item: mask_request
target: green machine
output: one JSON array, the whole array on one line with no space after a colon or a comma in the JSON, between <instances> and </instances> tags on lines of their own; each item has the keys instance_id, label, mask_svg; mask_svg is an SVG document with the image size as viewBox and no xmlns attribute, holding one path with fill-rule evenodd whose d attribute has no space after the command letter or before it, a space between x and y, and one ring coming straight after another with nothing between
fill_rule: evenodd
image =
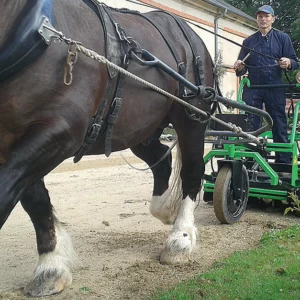
<instances>
[{"instance_id":1,"label":"green machine","mask_svg":"<svg viewBox=\"0 0 300 300\"><path fill-rule=\"evenodd\" d=\"M247 205L248 197L267 199L271 201L291 201L291 193L300 197L300 178L299 180L300 169L298 165L299 157L300 124L299 115L300 101L293 108L293 114L289 122L289 143L272 143L272 131L266 131L259 134L260 144L254 143L238 137L226 136L222 136L222 130L216 131L208 130L207 135L212 138L205 141L213 144L212 149L204 158L206 169L211 165L211 171L206 171L204 177L204 201L213 201L214 210L217 218L220 222L229 224L234 223L240 219L245 210ZM242 130L247 131L247 115L242 111L238 114L222 114L218 116L226 122L231 122L240 126ZM274 152L287 152L292 154L292 164L278 164L274 162ZM238 95L238 102L244 103L241 98L243 88L246 84L251 89L250 81L245 77L240 84ZM300 87L300 84L283 84L272 87ZM267 86L252 86L252 88L265 87Z\"/></svg>"}]
</instances>

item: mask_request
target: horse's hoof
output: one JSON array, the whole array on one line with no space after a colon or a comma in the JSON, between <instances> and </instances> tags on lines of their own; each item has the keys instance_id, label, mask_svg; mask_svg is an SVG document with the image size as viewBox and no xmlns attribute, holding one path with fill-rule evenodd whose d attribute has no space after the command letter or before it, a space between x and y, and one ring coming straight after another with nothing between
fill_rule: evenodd
<instances>
[{"instance_id":1,"label":"horse's hoof","mask_svg":"<svg viewBox=\"0 0 300 300\"><path fill-rule=\"evenodd\" d=\"M28 296L35 297L47 296L59 293L64 290L65 286L69 285L72 281L72 276L70 272L66 271L62 274L54 271L46 271L40 274L30 281L24 289L24 293Z\"/></svg>"},{"instance_id":2,"label":"horse's hoof","mask_svg":"<svg viewBox=\"0 0 300 300\"><path fill-rule=\"evenodd\" d=\"M170 235L166 241L166 245L164 249L161 254L160 261L163 264L180 264L185 263L189 261L190 254L195 246L196 245L197 231L196 227L192 227L183 229L184 230L174 230Z\"/></svg>"},{"instance_id":3,"label":"horse's hoof","mask_svg":"<svg viewBox=\"0 0 300 300\"><path fill-rule=\"evenodd\" d=\"M160 259L160 263L164 265L175 265L184 264L188 262L189 260L189 255L185 253L174 253L167 249L164 249L161 254Z\"/></svg>"},{"instance_id":4,"label":"horse's hoof","mask_svg":"<svg viewBox=\"0 0 300 300\"><path fill-rule=\"evenodd\" d=\"M197 230L196 227L191 227L189 228L185 228L181 230L174 230L170 235L166 241L166 249L169 249L171 252L176 253L190 253L196 245L197 234Z\"/></svg>"}]
</instances>

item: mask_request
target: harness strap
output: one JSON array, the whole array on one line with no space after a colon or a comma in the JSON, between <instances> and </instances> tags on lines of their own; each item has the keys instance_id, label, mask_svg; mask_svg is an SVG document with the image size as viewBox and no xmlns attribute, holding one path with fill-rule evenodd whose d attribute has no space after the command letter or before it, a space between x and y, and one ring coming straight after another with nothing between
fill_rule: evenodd
<instances>
[{"instance_id":1,"label":"harness strap","mask_svg":"<svg viewBox=\"0 0 300 300\"><path fill-rule=\"evenodd\" d=\"M184 77L185 77L186 73L186 69L185 64L182 60L175 47L172 47L172 41L164 31L164 29L159 25L161 24L156 23L148 16L144 15L137 11L133 11L126 9L119 10L123 13L132 14L137 15L147 20L154 27L155 27L162 37L170 50L177 64L178 72L178 73ZM185 88L183 84L179 82L179 96L182 97L185 93Z\"/></svg>"},{"instance_id":2,"label":"harness strap","mask_svg":"<svg viewBox=\"0 0 300 300\"><path fill-rule=\"evenodd\" d=\"M106 130L105 145L105 155L109 156L111 152L111 144L113 128L117 120L118 114L120 110L122 101L121 96L125 78L125 74L119 74L119 76L114 76L119 73L114 69L108 68L109 78L105 93L100 105L92 121L92 123L86 135L84 143L74 157L74 163L78 162L82 157L95 143L99 135L103 134ZM98 8L96 12L101 21L106 39L106 45L108 42L108 35L110 34L112 29L118 38L118 43L121 43L123 51L118 52L119 57L117 60L124 69L127 69L128 65L129 52L133 49L137 52L141 51L139 44L127 35L123 28L116 23L103 5L94 0L89 0L91 1L84 0L91 7L91 2L92 2L94 11L95 11L95 6ZM107 120L105 121L107 109L106 109L110 102L112 103L108 113ZM115 89L114 99L112 101L113 95ZM110 52L108 50L106 47L106 52Z\"/></svg>"},{"instance_id":3,"label":"harness strap","mask_svg":"<svg viewBox=\"0 0 300 300\"><path fill-rule=\"evenodd\" d=\"M198 49L197 45L194 40L190 32L190 30L187 30L186 26L188 26L182 19L176 16L169 13L165 12L166 13L174 18L182 31L186 39L190 46L194 56L196 64L196 73L198 77L198 79L196 83L198 85L204 85L205 87L205 80L203 66L202 58Z\"/></svg>"},{"instance_id":4,"label":"harness strap","mask_svg":"<svg viewBox=\"0 0 300 300\"><path fill-rule=\"evenodd\" d=\"M140 12L128 10L126 9L121 9L120 11L123 13L128 14L132 14L137 15L145 19L150 23L151 23L153 27L155 27L165 41L167 45L172 53L173 56L177 63L178 66L182 61L180 56L174 47L170 46L172 45L172 42L169 37L165 34L163 29L159 24L154 22L150 17L142 14Z\"/></svg>"},{"instance_id":5,"label":"harness strap","mask_svg":"<svg viewBox=\"0 0 300 300\"><path fill-rule=\"evenodd\" d=\"M174 19L181 30L190 46L195 60L196 68L196 85L205 85L205 81L202 58L198 49L197 44L194 40L190 32L187 28L188 25L180 18L170 13L165 11L160 11L170 16ZM185 76L186 72L186 68L179 55L176 51L174 47L171 46L172 42L164 32L160 25L153 22L149 16L142 15L142 14L125 10L121 12L127 13L131 13L139 15L149 21L161 34L172 53L177 63L179 71L179 74ZM184 86L180 85L180 91L181 91L180 95L184 95Z\"/></svg>"},{"instance_id":6,"label":"harness strap","mask_svg":"<svg viewBox=\"0 0 300 300\"><path fill-rule=\"evenodd\" d=\"M166 34L163 34L163 29L159 24L155 24L151 19L151 18L144 15L141 15L156 28L163 38L168 46L174 57L176 61L178 69L178 73L184 77L185 77L186 73L186 69L185 64L182 60L175 48L171 46L172 42ZM182 97L185 93L185 86L181 83L179 81L179 96Z\"/></svg>"},{"instance_id":7,"label":"harness strap","mask_svg":"<svg viewBox=\"0 0 300 300\"><path fill-rule=\"evenodd\" d=\"M122 99L117 97L116 97L113 102L111 112L108 118L107 122L108 124L106 133L105 146L105 155L108 157L111 153L112 152L111 147L112 137L113 129L118 117L119 112L121 108L122 103ZM124 74L122 74L121 77L124 77Z\"/></svg>"},{"instance_id":8,"label":"harness strap","mask_svg":"<svg viewBox=\"0 0 300 300\"><path fill-rule=\"evenodd\" d=\"M196 66L195 70L196 76L196 85L205 85L205 81L202 58L198 49L197 43L196 43L187 27L188 25L180 18L170 13L165 11L160 11L170 16L174 19L184 35L191 48L195 61ZM180 56L174 47L172 47L172 42L164 31L164 30L160 25L156 23L148 16L146 16L136 11L132 11L127 9L120 9L121 13L134 14L144 18L149 22L156 28L163 38L168 46L178 66L178 73L184 77L186 73L186 69L184 63L181 59ZM179 82L179 86L180 96L185 95L185 89L183 85Z\"/></svg>"},{"instance_id":9,"label":"harness strap","mask_svg":"<svg viewBox=\"0 0 300 300\"><path fill-rule=\"evenodd\" d=\"M122 58L125 53L124 48L120 46L120 41L122 42L118 33L116 26L116 24L109 13L105 8L105 4L101 3L96 0L82 0L96 13L100 20L103 28L104 33L105 45L105 57L114 63L118 65L122 65ZM118 74L117 70L107 67L110 78L112 78Z\"/></svg>"},{"instance_id":10,"label":"harness strap","mask_svg":"<svg viewBox=\"0 0 300 300\"><path fill-rule=\"evenodd\" d=\"M75 163L77 163L82 157L95 143L99 135L103 133L105 129L106 128L102 125L105 125L104 120L104 112L113 91L114 80L113 79L109 79L107 85L103 99L100 105L96 114L92 120L92 124L89 129L85 137L83 144L75 155L73 161Z\"/></svg>"}]
</instances>

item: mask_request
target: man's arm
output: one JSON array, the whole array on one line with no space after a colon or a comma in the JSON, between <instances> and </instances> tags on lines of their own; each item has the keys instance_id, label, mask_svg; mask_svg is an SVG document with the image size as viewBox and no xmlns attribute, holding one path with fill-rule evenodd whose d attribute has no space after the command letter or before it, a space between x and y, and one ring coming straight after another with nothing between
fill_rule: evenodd
<instances>
[{"instance_id":1,"label":"man's arm","mask_svg":"<svg viewBox=\"0 0 300 300\"><path fill-rule=\"evenodd\" d=\"M282 56L280 63L279 61L280 66L282 69L295 70L298 68L297 59L294 48L293 47L292 42L290 38L287 34L284 34L283 54L283 58Z\"/></svg>"},{"instance_id":2,"label":"man's arm","mask_svg":"<svg viewBox=\"0 0 300 300\"><path fill-rule=\"evenodd\" d=\"M236 74L237 77L239 77L243 75L247 72L247 69L244 64L244 60L248 53L248 49L247 51L244 47L242 47L239 54L237 61L234 63L234 67ZM242 45L245 46L245 40L244 40Z\"/></svg>"}]
</instances>

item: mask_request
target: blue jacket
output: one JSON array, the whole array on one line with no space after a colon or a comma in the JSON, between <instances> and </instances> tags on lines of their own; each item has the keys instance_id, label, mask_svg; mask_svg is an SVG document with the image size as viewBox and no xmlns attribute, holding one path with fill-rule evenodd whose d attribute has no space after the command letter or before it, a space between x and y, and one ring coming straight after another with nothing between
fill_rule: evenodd
<instances>
[{"instance_id":1,"label":"blue jacket","mask_svg":"<svg viewBox=\"0 0 300 300\"><path fill-rule=\"evenodd\" d=\"M254 50L279 59L283 57L288 57L291 61L291 69L294 70L298 68L296 55L290 38L287 34L273 28L264 38L260 31L257 32L248 37L243 41L243 45L251 49L255 48ZM235 72L237 76L243 76L248 70L248 78L252 84L278 84L282 83L282 70L277 61L271 58L263 56L252 51L250 55L245 61L246 66L239 72ZM243 48L241 50L238 59L243 60L250 50Z\"/></svg>"}]
</instances>

